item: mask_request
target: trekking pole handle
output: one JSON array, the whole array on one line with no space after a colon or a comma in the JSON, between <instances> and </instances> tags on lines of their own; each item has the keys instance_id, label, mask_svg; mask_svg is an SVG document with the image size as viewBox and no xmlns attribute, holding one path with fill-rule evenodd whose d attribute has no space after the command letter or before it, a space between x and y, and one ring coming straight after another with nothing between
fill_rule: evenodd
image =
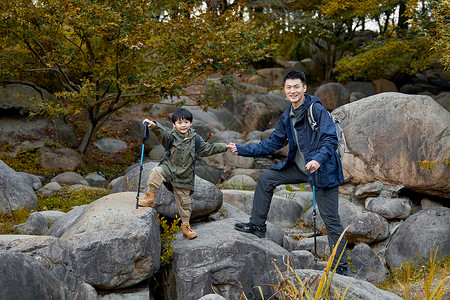
<instances>
[{"instance_id":1,"label":"trekking pole handle","mask_svg":"<svg viewBox=\"0 0 450 300\"><path fill-rule=\"evenodd\" d=\"M312 184L314 186L316 186L316 182L317 184L316 179L316 173L315 172L311 172Z\"/></svg>"},{"instance_id":2,"label":"trekking pole handle","mask_svg":"<svg viewBox=\"0 0 450 300\"><path fill-rule=\"evenodd\" d=\"M149 135L149 128L148 128L150 123L148 122L144 122L144 127L143 140L144 144L147 139L148 139Z\"/></svg>"}]
</instances>

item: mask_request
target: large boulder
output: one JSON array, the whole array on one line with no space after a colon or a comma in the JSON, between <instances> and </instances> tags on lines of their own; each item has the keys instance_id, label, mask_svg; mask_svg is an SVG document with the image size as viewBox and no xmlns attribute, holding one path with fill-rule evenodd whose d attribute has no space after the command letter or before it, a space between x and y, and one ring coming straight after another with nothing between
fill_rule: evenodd
<instances>
[{"instance_id":1,"label":"large boulder","mask_svg":"<svg viewBox=\"0 0 450 300\"><path fill-rule=\"evenodd\" d=\"M430 256L430 251L438 251L438 258L444 257L450 254L450 241L449 237L450 227L450 208L442 207L433 207L421 211L411 216L400 225L391 240L386 251L386 263L391 268L399 268L404 261L412 262L418 266L423 260L428 261Z\"/></svg>"},{"instance_id":2,"label":"large boulder","mask_svg":"<svg viewBox=\"0 0 450 300\"><path fill-rule=\"evenodd\" d=\"M72 171L84 166L83 158L78 152L72 149L63 147L57 148L42 147L38 150L40 154L38 158L42 166L42 167L52 169L61 169L65 170Z\"/></svg>"},{"instance_id":3,"label":"large boulder","mask_svg":"<svg viewBox=\"0 0 450 300\"><path fill-rule=\"evenodd\" d=\"M369 212L367 213L360 213L353 216L348 225L348 229L346 233L347 242L350 244L355 244L358 242L363 242L369 244L380 241L385 240L389 235L389 225L387 220L383 217L375 213Z\"/></svg>"},{"instance_id":4,"label":"large boulder","mask_svg":"<svg viewBox=\"0 0 450 300\"><path fill-rule=\"evenodd\" d=\"M393 218L401 219L405 219L409 217L411 213L412 209L412 203L410 199L404 198L398 198L376 197L370 197L365 200L366 209L370 211L378 214L382 216L387 219L395 219Z\"/></svg>"},{"instance_id":5,"label":"large boulder","mask_svg":"<svg viewBox=\"0 0 450 300\"><path fill-rule=\"evenodd\" d=\"M234 115L237 119L242 120L242 131L248 133L257 130L262 131L274 127L282 112L286 110L291 103L283 97L278 96L273 93L269 93L266 88L259 86L244 84L237 84L234 88L221 86L221 96L225 97L224 107Z\"/></svg>"},{"instance_id":6,"label":"large boulder","mask_svg":"<svg viewBox=\"0 0 450 300\"><path fill-rule=\"evenodd\" d=\"M359 243L354 247L349 256L350 264L349 272L350 276L360 279L379 284L383 282L387 277L388 273L387 269L382 261L372 249L365 243Z\"/></svg>"},{"instance_id":7,"label":"large boulder","mask_svg":"<svg viewBox=\"0 0 450 300\"><path fill-rule=\"evenodd\" d=\"M364 280L361 280L350 277L335 274L332 279L331 288L336 291L338 291L342 296L342 294L346 287L350 286L346 295L344 299L372 300L374 299L393 300L401 300L402 298L390 292L385 291L378 288L372 284ZM310 270L300 269L296 269L295 271L297 275L301 278L303 282L308 278L311 280L318 276L322 276L323 271ZM296 275L291 275L291 281L297 282L292 276Z\"/></svg>"},{"instance_id":8,"label":"large boulder","mask_svg":"<svg viewBox=\"0 0 450 300\"><path fill-rule=\"evenodd\" d=\"M135 208L136 202L136 192L126 192L109 195L99 199L86 206L70 227L66 228L59 239L67 242L69 248L73 272L85 282L99 288L106 289L121 288L131 286L151 277L160 268L160 254L161 248L160 229L156 211L150 208Z\"/></svg>"},{"instance_id":9,"label":"large boulder","mask_svg":"<svg viewBox=\"0 0 450 300\"><path fill-rule=\"evenodd\" d=\"M287 71L283 68L264 68L266 69L261 69L257 70L258 75L254 75L250 77L249 76L248 82L249 84L254 85L271 88L278 88L283 86L283 77L286 72Z\"/></svg>"},{"instance_id":10,"label":"large boulder","mask_svg":"<svg viewBox=\"0 0 450 300\"><path fill-rule=\"evenodd\" d=\"M235 220L231 218L226 218L218 221L200 224L192 226L200 237L189 241L178 234L174 243L173 256L173 262L168 276L169 280L165 285L165 299L175 299L196 300L207 294L216 292L227 299L240 299L242 291L248 296L259 295L258 286L262 287L262 292L266 297L273 294L266 284L276 281L276 273L273 260L279 264L283 262L283 257L289 253L280 246L267 239L261 239L252 234L242 233L234 229Z\"/></svg>"},{"instance_id":11,"label":"large boulder","mask_svg":"<svg viewBox=\"0 0 450 300\"><path fill-rule=\"evenodd\" d=\"M450 170L443 162L450 148L450 135L448 125L450 121L450 113L428 96L407 95L398 93L381 93L341 107L332 112L338 118L345 133L348 147L342 161L346 181L356 184L379 181L388 184L397 183L416 192L447 198L450 193ZM434 170L420 168L419 161L425 160L435 162ZM437 162L443 163L439 166Z\"/></svg>"},{"instance_id":12,"label":"large boulder","mask_svg":"<svg viewBox=\"0 0 450 300\"><path fill-rule=\"evenodd\" d=\"M325 83L318 88L314 94L314 96L320 98L324 106L327 110L331 111L345 104L349 103L350 95L348 91L344 86L339 83Z\"/></svg>"},{"instance_id":13,"label":"large boulder","mask_svg":"<svg viewBox=\"0 0 450 300\"><path fill-rule=\"evenodd\" d=\"M195 219L204 217L213 212L217 211L222 204L222 194L218 188L213 184L197 176L195 178L195 188L194 192L191 196L192 201L191 206L192 212L191 219ZM173 193L168 190L163 184L156 192L155 201L156 206L155 209L161 214L168 217L174 218L179 215ZM117 182L111 190L111 194L119 192L130 191L137 191L140 168L133 168L121 179ZM159 164L156 162L149 162L144 164L141 176L141 190L140 197L144 197L144 193L148 190L146 182L147 183L150 171Z\"/></svg>"},{"instance_id":14,"label":"large boulder","mask_svg":"<svg viewBox=\"0 0 450 300\"><path fill-rule=\"evenodd\" d=\"M14 83L0 86L0 113L2 116L2 122L0 122L0 139L14 143L19 139L28 139L33 140L40 139L48 141L49 135L45 134L50 131L57 142L63 143L74 147L78 146L77 136L69 125L62 119L57 118L49 119L39 116L30 119L28 112L31 109L36 110L35 100L46 100L54 102L56 101L49 92L31 83Z\"/></svg>"},{"instance_id":15,"label":"large boulder","mask_svg":"<svg viewBox=\"0 0 450 300\"><path fill-rule=\"evenodd\" d=\"M58 278L41 263L25 254L11 251L0 250L0 280L1 284L0 295L0 299L16 300L31 299L68 299L69 295L68 289L66 283Z\"/></svg>"},{"instance_id":16,"label":"large boulder","mask_svg":"<svg viewBox=\"0 0 450 300\"><path fill-rule=\"evenodd\" d=\"M29 210L37 209L37 198L35 193L30 185L26 183L22 176L0 160L0 213L7 214L22 208Z\"/></svg>"}]
</instances>

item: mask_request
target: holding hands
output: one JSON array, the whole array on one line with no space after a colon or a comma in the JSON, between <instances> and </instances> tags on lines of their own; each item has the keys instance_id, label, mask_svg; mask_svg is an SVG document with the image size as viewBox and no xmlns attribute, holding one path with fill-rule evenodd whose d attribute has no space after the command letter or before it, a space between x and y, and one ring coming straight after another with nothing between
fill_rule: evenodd
<instances>
[{"instance_id":1,"label":"holding hands","mask_svg":"<svg viewBox=\"0 0 450 300\"><path fill-rule=\"evenodd\" d=\"M238 155L237 147L236 147L235 143L230 142L226 147L228 148L226 149L229 149L232 154L237 155Z\"/></svg>"}]
</instances>

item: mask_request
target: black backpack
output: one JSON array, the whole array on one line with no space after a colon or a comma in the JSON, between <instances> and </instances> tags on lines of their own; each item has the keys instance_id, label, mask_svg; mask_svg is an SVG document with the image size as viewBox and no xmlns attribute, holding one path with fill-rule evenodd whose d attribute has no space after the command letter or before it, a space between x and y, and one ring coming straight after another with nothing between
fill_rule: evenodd
<instances>
[{"instance_id":1,"label":"black backpack","mask_svg":"<svg viewBox=\"0 0 450 300\"><path fill-rule=\"evenodd\" d=\"M342 129L339 124L339 120L337 120L334 116L329 113L330 117L331 117L336 128L336 132L338 140L338 147L336 151L341 159L343 155L344 155L346 147L346 141L344 133ZM312 109L314 103L312 103L308 108L307 114L308 122L312 130L318 132L318 125L314 118Z\"/></svg>"}]
</instances>

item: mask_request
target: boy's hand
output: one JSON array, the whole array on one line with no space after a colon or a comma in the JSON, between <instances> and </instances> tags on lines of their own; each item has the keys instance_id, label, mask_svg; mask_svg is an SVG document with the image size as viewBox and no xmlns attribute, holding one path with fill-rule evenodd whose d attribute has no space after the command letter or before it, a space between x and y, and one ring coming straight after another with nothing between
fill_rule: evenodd
<instances>
[{"instance_id":1,"label":"boy's hand","mask_svg":"<svg viewBox=\"0 0 450 300\"><path fill-rule=\"evenodd\" d=\"M226 149L229 149L232 154L237 155L238 155L237 147L236 147L235 143L230 142L226 147L228 148Z\"/></svg>"},{"instance_id":2,"label":"boy's hand","mask_svg":"<svg viewBox=\"0 0 450 300\"><path fill-rule=\"evenodd\" d=\"M156 123L152 121L148 120L150 119L145 119L143 120L143 124L144 126L147 122L147 126L152 127L156 126Z\"/></svg>"}]
</instances>

